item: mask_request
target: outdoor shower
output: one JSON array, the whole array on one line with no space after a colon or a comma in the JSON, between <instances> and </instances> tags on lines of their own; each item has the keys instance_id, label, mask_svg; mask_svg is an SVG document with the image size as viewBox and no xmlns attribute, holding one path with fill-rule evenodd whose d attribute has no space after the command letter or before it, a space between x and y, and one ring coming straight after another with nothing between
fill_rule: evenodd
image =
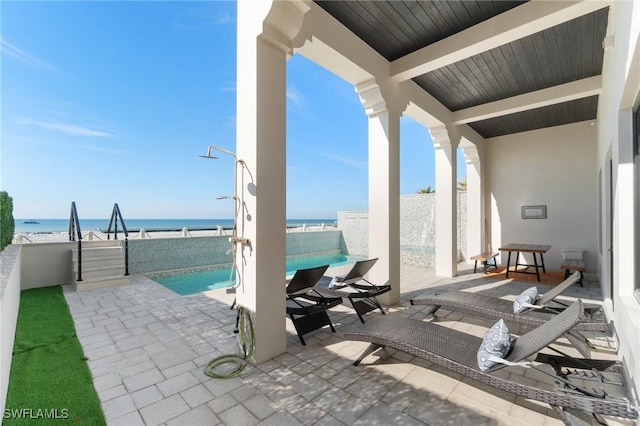
<instances>
[{"instance_id":1,"label":"outdoor shower","mask_svg":"<svg viewBox=\"0 0 640 426\"><path fill-rule=\"evenodd\" d=\"M250 311L245 306L238 306L236 321L236 326L234 333L238 334L238 344L242 349L242 354L228 354L217 356L207 364L204 371L206 375L218 378L226 378L238 375L251 361L255 347L255 341ZM234 157L234 195L228 195L216 197L218 199L233 199L235 207L232 234L229 240L231 246L227 253L231 253L233 262L229 277L230 286L235 289L241 285L241 274L237 266L236 258L238 243L243 248L248 245L251 249L251 241L247 238L237 235L237 221L241 211L244 207L242 198L238 196L237 182L238 170L238 165L242 166L244 171L245 162L237 158L236 154L228 150L214 145L209 145L206 155L200 157L215 159L219 158L212 155L212 149ZM217 370L218 366L229 363L235 364L237 368L221 372ZM233 274L235 270L237 279L233 285ZM235 298L232 307L236 305Z\"/></svg>"},{"instance_id":2,"label":"outdoor shower","mask_svg":"<svg viewBox=\"0 0 640 426\"><path fill-rule=\"evenodd\" d=\"M237 185L238 165L244 166L244 161L238 158L234 152L225 149L211 144L208 148L206 155L202 155L199 157L214 159L218 159L218 157L212 155L212 151L215 150L231 156L234 158L234 195L228 195L216 197L216 199L234 199L234 216L233 221L232 234L229 240L231 246L227 253L228 254L232 254L233 260L229 281L232 282L232 275L234 270L237 272L236 260L237 244L241 244L243 246L250 246L251 244L249 239L237 235L237 223L243 204L242 200L238 195ZM234 286L232 287L237 288L241 282L239 278Z\"/></svg>"}]
</instances>

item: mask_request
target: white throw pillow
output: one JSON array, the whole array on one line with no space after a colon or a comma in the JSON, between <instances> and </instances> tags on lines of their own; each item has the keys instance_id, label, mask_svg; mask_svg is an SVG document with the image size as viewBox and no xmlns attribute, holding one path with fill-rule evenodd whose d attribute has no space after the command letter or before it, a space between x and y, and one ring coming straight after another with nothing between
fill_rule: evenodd
<instances>
[{"instance_id":1,"label":"white throw pillow","mask_svg":"<svg viewBox=\"0 0 640 426\"><path fill-rule=\"evenodd\" d=\"M481 371L485 371L494 366L496 362L489 359L491 355L500 358L504 358L510 350L511 343L510 333L502 318L489 329L482 342L478 350L477 357L478 366Z\"/></svg>"},{"instance_id":2,"label":"white throw pillow","mask_svg":"<svg viewBox=\"0 0 640 426\"><path fill-rule=\"evenodd\" d=\"M537 298L537 287L531 287L521 293L516 299L513 304L513 308L514 314L520 314L528 307L527 304L533 305Z\"/></svg>"}]
</instances>

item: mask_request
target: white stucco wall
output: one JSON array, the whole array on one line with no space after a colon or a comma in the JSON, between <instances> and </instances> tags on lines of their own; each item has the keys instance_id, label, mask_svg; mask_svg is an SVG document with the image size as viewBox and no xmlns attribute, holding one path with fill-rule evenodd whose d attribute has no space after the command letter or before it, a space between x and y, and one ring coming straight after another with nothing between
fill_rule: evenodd
<instances>
[{"instance_id":1,"label":"white stucco wall","mask_svg":"<svg viewBox=\"0 0 640 426\"><path fill-rule=\"evenodd\" d=\"M543 257L548 270L560 270L563 248L578 248L585 251L586 272L597 273L598 225L597 207L598 197L596 161L596 126L588 122L573 124L488 139L485 148L485 177L488 189L485 202L490 230L491 249L495 251L502 245L510 243L522 243L551 245L551 249ZM530 205L547 205L547 219L521 219L521 207ZM506 252L499 261L506 264Z\"/></svg>"},{"instance_id":2,"label":"white stucco wall","mask_svg":"<svg viewBox=\"0 0 640 426\"><path fill-rule=\"evenodd\" d=\"M50 243L28 244L22 244L22 277L21 282L22 290L51 286L69 284L73 283L73 271L71 250L77 247L77 243L73 242L54 242Z\"/></svg>"},{"instance_id":3,"label":"white stucco wall","mask_svg":"<svg viewBox=\"0 0 640 426\"><path fill-rule=\"evenodd\" d=\"M623 361L631 386L636 390L636 398L640 393L640 308L640 303L633 294L637 281L636 260L640 254L640 247L635 246L634 236L639 232L635 219L633 194L635 186L640 184L633 177L633 161L632 110L640 95L640 0L613 2L610 10L608 34L609 38L603 69L603 92L598 107L600 125L598 139L598 169L603 170L602 184L605 189L609 186L605 169L611 158L613 173L613 239L613 294L611 290L609 273L601 275L601 286L604 294L612 296L609 315L613 320L619 344L619 357ZM604 268L608 267L608 252L604 250L600 261ZM601 232L603 241L608 240L607 219ZM604 199L601 207L602 215L606 216L608 199Z\"/></svg>"},{"instance_id":4,"label":"white stucco wall","mask_svg":"<svg viewBox=\"0 0 640 426\"><path fill-rule=\"evenodd\" d=\"M20 296L21 265L20 246L16 245L9 245L0 254L0 413L4 413L8 388L12 357L15 333L19 308Z\"/></svg>"}]
</instances>

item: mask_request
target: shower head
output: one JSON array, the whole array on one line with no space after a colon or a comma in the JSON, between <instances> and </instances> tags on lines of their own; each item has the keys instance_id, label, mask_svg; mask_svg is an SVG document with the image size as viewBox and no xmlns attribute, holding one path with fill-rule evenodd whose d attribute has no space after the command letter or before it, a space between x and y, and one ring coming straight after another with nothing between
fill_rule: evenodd
<instances>
[{"instance_id":1,"label":"shower head","mask_svg":"<svg viewBox=\"0 0 640 426\"><path fill-rule=\"evenodd\" d=\"M219 196L215 198L219 200L227 199L231 199L238 200L238 197L236 196Z\"/></svg>"},{"instance_id":2,"label":"shower head","mask_svg":"<svg viewBox=\"0 0 640 426\"><path fill-rule=\"evenodd\" d=\"M218 157L209 155L200 155L199 157L203 158L214 159L218 159Z\"/></svg>"},{"instance_id":3,"label":"shower head","mask_svg":"<svg viewBox=\"0 0 640 426\"><path fill-rule=\"evenodd\" d=\"M206 155L202 155L199 157L217 159L218 157L212 155L212 150L216 150L223 153L230 155L235 159L237 160L236 154L231 151L225 149L214 145L210 145L208 148L207 153Z\"/></svg>"}]
</instances>

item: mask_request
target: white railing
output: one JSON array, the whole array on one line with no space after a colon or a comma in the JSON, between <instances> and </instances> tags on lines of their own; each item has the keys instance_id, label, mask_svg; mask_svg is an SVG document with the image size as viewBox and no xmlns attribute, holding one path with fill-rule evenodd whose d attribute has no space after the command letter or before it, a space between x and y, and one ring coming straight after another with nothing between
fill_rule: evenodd
<instances>
[{"instance_id":1,"label":"white railing","mask_svg":"<svg viewBox=\"0 0 640 426\"><path fill-rule=\"evenodd\" d=\"M233 230L219 226L215 229L206 229L208 230L183 228L180 230L147 230L143 228L134 233L130 232L133 236L129 239L170 238L187 238L209 236L230 236ZM16 244L59 242L64 242L69 240L69 236L68 232L44 232L42 233L15 233L12 243ZM285 232L312 232L333 231L337 230L336 224L322 224L310 225L304 224L297 226L288 226ZM107 233L100 231L91 230L83 233L83 241L107 240Z\"/></svg>"}]
</instances>

